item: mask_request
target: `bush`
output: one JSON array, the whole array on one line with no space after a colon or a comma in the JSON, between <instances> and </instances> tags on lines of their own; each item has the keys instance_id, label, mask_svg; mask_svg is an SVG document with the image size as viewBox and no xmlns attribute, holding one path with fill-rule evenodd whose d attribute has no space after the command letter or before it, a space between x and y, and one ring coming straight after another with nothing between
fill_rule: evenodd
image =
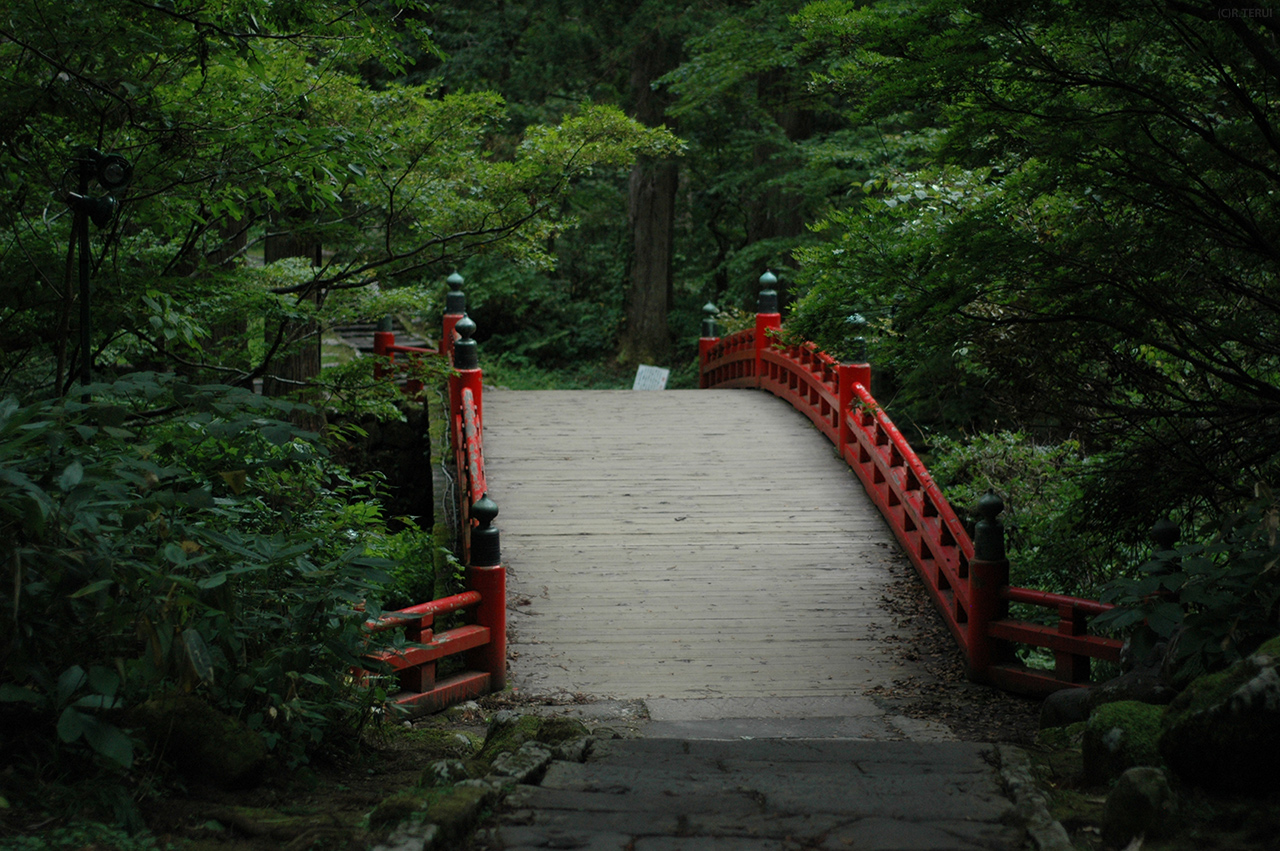
<instances>
[{"instance_id":1,"label":"bush","mask_svg":"<svg viewBox=\"0 0 1280 851\"><path fill-rule=\"evenodd\" d=\"M1115 629L1134 628L1135 651L1141 656L1156 640L1171 641L1178 682L1186 682L1201 674L1220 670L1248 655L1280 628L1280 502L1268 488L1259 487L1258 498L1244 510L1202 528L1193 541L1156 554L1132 577L1120 577L1109 584L1101 598L1118 606L1094 622Z\"/></svg>"},{"instance_id":2,"label":"bush","mask_svg":"<svg viewBox=\"0 0 1280 851\"><path fill-rule=\"evenodd\" d=\"M356 684L349 673L373 647L362 626L388 585L387 561L366 554L367 542L392 538L382 520L373 488L332 464L318 436L301 431L284 419L295 406L224 386L191 386L170 375L137 374L117 382L87 387L83 396L29 405L0 401L0 557L12 573L12 590L0 604L4 649L0 678L0 743L7 763L20 762L46 779L92 766L106 773L127 773L138 757L138 745L117 723L122 710L160 693L193 691L249 724L287 761L302 762L334 732L361 723L376 695Z\"/></svg>"},{"instance_id":3,"label":"bush","mask_svg":"<svg viewBox=\"0 0 1280 851\"><path fill-rule=\"evenodd\" d=\"M1090 595L1109 575L1099 554L1103 543L1089 538L1077 526L1083 511L1081 481L1091 470L1076 441L1067 441L1057 444L1039 444L1022 432L981 433L962 441L939 437L930 438L929 469L962 519L967 513L975 520L978 500L989 488L995 490L1006 504L1002 516L1013 585L1076 595Z\"/></svg>"}]
</instances>

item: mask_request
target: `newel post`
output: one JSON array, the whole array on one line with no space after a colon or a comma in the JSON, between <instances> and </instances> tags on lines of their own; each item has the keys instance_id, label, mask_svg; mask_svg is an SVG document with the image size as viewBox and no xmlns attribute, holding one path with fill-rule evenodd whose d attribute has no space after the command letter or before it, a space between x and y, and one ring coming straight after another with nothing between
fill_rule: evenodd
<instances>
[{"instance_id":1,"label":"newel post","mask_svg":"<svg viewBox=\"0 0 1280 851\"><path fill-rule=\"evenodd\" d=\"M847 446L854 438L853 433L848 424L848 416L855 404L856 395L853 386L860 383L869 394L871 390L871 367L866 358L866 346L865 339L859 335L856 339L857 347L854 361L839 364L837 370L839 397L839 422L837 446L839 455L843 457ZM854 314L848 318L847 323L861 331L867 321L859 314Z\"/></svg>"},{"instance_id":2,"label":"newel post","mask_svg":"<svg viewBox=\"0 0 1280 851\"><path fill-rule=\"evenodd\" d=\"M475 614L477 624L489 629L489 639L487 643L468 652L468 667L490 674L490 689L500 692L505 686L506 664L506 574L501 562L499 531L492 524L499 512L496 504L485 494L471 506L470 514L477 524L471 531L471 556L466 570L467 586L480 594L481 600Z\"/></svg>"},{"instance_id":3,"label":"newel post","mask_svg":"<svg viewBox=\"0 0 1280 851\"><path fill-rule=\"evenodd\" d=\"M719 341L719 334L715 318L719 309L709 301L703 308L704 317L702 321L701 332L699 343L699 389L706 389L709 385L708 367L707 367L709 355L712 349Z\"/></svg>"},{"instance_id":4,"label":"newel post","mask_svg":"<svg viewBox=\"0 0 1280 851\"><path fill-rule=\"evenodd\" d=\"M770 332L780 329L782 324L778 296L775 288L778 278L767 270L759 279L761 288L758 299L755 333L755 387L761 387L764 374L764 363L763 354L771 345Z\"/></svg>"},{"instance_id":5,"label":"newel post","mask_svg":"<svg viewBox=\"0 0 1280 851\"><path fill-rule=\"evenodd\" d=\"M442 335L439 345L439 351L441 355L447 358L452 355L456 338L455 327L465 314L465 294L460 290L464 280L462 276L455 272L448 277L447 282L450 288L446 295L446 304L443 319Z\"/></svg>"},{"instance_id":6,"label":"newel post","mask_svg":"<svg viewBox=\"0 0 1280 851\"><path fill-rule=\"evenodd\" d=\"M478 420L482 423L482 371L479 366L478 353L476 343L472 338L476 330L476 323L464 314L453 325L452 330L456 332L457 338L453 343L453 361L454 371L450 378L450 409L453 415L460 415L462 408L462 391L470 388L475 405Z\"/></svg>"},{"instance_id":7,"label":"newel post","mask_svg":"<svg viewBox=\"0 0 1280 851\"><path fill-rule=\"evenodd\" d=\"M1005 653L999 641L990 637L989 624L1007 617L1008 604L1001 592L1008 585L1009 564L1005 556L1004 531L998 516L1004 509L1003 501L991 489L979 500L978 511L982 518L976 524L974 540L974 555L969 564L969 605L966 649L969 663L969 677L975 680L986 680L991 665L1004 660Z\"/></svg>"}]
</instances>

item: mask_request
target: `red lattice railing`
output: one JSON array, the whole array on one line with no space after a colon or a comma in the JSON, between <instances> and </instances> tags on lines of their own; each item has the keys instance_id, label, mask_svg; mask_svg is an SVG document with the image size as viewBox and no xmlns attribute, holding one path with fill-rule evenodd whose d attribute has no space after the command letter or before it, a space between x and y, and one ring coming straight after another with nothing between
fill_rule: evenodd
<instances>
[{"instance_id":1,"label":"red lattice railing","mask_svg":"<svg viewBox=\"0 0 1280 851\"><path fill-rule=\"evenodd\" d=\"M998 499L984 500L986 516L978 525L979 539L988 530L980 558L973 540L914 451L870 393L871 371L869 364L842 364L810 343L788 346L778 341L781 319L772 290L764 291L754 327L720 339L705 327L700 346L700 388L759 388L787 400L829 438L855 472L919 574L957 643L966 655L971 678L1017 693L1043 695L1065 687L1089 684L1092 658L1118 663L1121 641L1088 633L1088 619L1112 607L1096 601L1011 586L996 514L1002 509ZM1009 618L1010 602L1055 609L1058 615L1057 627ZM1016 661L1017 644L1047 648L1056 661L1053 670L1031 669Z\"/></svg>"},{"instance_id":2,"label":"red lattice railing","mask_svg":"<svg viewBox=\"0 0 1280 851\"><path fill-rule=\"evenodd\" d=\"M393 331L383 330L375 333L375 356L387 359L376 367L380 376L395 377L395 354L451 358L454 369L449 380L449 421L452 440L460 539L467 591L386 614L366 625L371 633L404 629L404 645L369 657L390 669L398 679L400 692L391 698L393 703L416 712L434 711L506 687L506 573L501 563L498 531L492 524L499 510L488 497L483 455L482 376L472 335L476 325L465 316L465 302L457 287L463 282L459 276L452 276L439 351L396 345ZM462 656L463 670L439 681L436 676L437 663L450 656ZM436 617L466 611L468 622L436 633ZM404 389L415 396L422 389L421 384L410 379Z\"/></svg>"}]
</instances>

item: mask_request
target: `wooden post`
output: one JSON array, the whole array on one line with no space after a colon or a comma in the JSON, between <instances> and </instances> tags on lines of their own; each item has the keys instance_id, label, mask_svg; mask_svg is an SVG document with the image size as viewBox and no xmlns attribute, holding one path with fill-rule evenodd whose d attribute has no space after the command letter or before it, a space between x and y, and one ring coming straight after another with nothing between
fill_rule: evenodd
<instances>
[{"instance_id":1,"label":"wooden post","mask_svg":"<svg viewBox=\"0 0 1280 851\"><path fill-rule=\"evenodd\" d=\"M699 342L699 389L706 389L709 385L707 374L707 363L710 350L720 341L715 317L719 310L709 301L703 308L704 317L702 322L701 335Z\"/></svg>"},{"instance_id":2,"label":"wooden post","mask_svg":"<svg viewBox=\"0 0 1280 851\"><path fill-rule=\"evenodd\" d=\"M970 679L985 681L992 665L1006 660L1009 648L1003 643L989 636L990 623L1006 618L1008 605L1001 592L1008 585L1009 565L1005 557L1003 528L997 517L1004 509L1003 501L991 489L979 501L978 510L982 517L975 526L974 557L969 564L969 586L970 602L967 627L967 651Z\"/></svg>"},{"instance_id":3,"label":"wooden post","mask_svg":"<svg viewBox=\"0 0 1280 851\"><path fill-rule=\"evenodd\" d=\"M505 569L501 564L499 532L492 524L498 513L497 505L485 495L471 506L470 514L478 523L473 531L470 562L466 570L468 589L480 593L481 601L476 610L477 623L489 629L489 639L487 643L468 652L468 666L489 674L491 690L500 691L505 687L506 661L506 580Z\"/></svg>"},{"instance_id":4,"label":"wooden post","mask_svg":"<svg viewBox=\"0 0 1280 851\"><path fill-rule=\"evenodd\" d=\"M472 338L476 330L476 323L464 314L452 326L458 337L453 343L453 358L454 372L450 380L450 389L451 415L461 415L461 390L466 388L471 390L475 403L478 419L482 421L482 372L479 366L476 344Z\"/></svg>"},{"instance_id":5,"label":"wooden post","mask_svg":"<svg viewBox=\"0 0 1280 851\"><path fill-rule=\"evenodd\" d=\"M762 288L759 293L755 333L755 387L761 387L764 375L764 365L763 352L771 346L770 332L781 328L781 316L779 310L778 295L774 287L778 280L770 271L760 277L759 282Z\"/></svg>"},{"instance_id":6,"label":"wooden post","mask_svg":"<svg viewBox=\"0 0 1280 851\"><path fill-rule=\"evenodd\" d=\"M837 371L837 379L839 391L839 420L837 432L837 448L840 458L844 457L846 449L855 439L852 429L848 425L848 417L853 410L855 397L854 384L860 384L870 392L871 366L867 363L838 364Z\"/></svg>"},{"instance_id":7,"label":"wooden post","mask_svg":"<svg viewBox=\"0 0 1280 851\"><path fill-rule=\"evenodd\" d=\"M465 294L460 290L464 280L462 276L455 272L448 277L447 282L451 288L446 295L446 305L443 320L442 335L439 344L439 353L446 358L452 357L456 338L455 327L465 314Z\"/></svg>"}]
</instances>

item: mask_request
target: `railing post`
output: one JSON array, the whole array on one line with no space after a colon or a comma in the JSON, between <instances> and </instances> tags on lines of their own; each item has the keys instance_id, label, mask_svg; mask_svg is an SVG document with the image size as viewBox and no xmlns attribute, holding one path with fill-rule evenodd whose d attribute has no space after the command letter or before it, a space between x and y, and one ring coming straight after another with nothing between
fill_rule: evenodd
<instances>
[{"instance_id":1,"label":"railing post","mask_svg":"<svg viewBox=\"0 0 1280 851\"><path fill-rule=\"evenodd\" d=\"M848 418L853 408L856 397L854 386L860 383L869 393L871 384L871 368L869 363L842 363L837 366L837 377L839 393L839 426L837 430L838 439L836 443L839 457L844 458L847 446L856 439L848 423Z\"/></svg>"},{"instance_id":2,"label":"railing post","mask_svg":"<svg viewBox=\"0 0 1280 851\"><path fill-rule=\"evenodd\" d=\"M376 358L374 365L374 379L382 379L391 373L391 365L394 357L389 348L395 344L395 336L393 330L393 321L391 316L384 316L379 322L373 336L373 352Z\"/></svg>"},{"instance_id":3,"label":"railing post","mask_svg":"<svg viewBox=\"0 0 1280 851\"><path fill-rule=\"evenodd\" d=\"M1008 585L1009 567L1005 554L1003 526L997 518L1004 508L1003 501L991 489L979 500L978 511L982 518L976 524L974 540L974 555L969 564L970 605L968 615L966 650L969 664L969 678L984 682L992 665L1006 660L1007 652L1001 643L989 636L989 626L993 622L1007 617L1008 604L1001 592Z\"/></svg>"},{"instance_id":4,"label":"railing post","mask_svg":"<svg viewBox=\"0 0 1280 851\"><path fill-rule=\"evenodd\" d=\"M778 294L774 288L778 279L769 270L758 279L761 287L758 298L755 334L755 387L761 388L764 374L763 352L770 347L770 332L781 328Z\"/></svg>"},{"instance_id":5,"label":"railing post","mask_svg":"<svg viewBox=\"0 0 1280 851\"><path fill-rule=\"evenodd\" d=\"M489 642L469 652L468 667L490 674L490 688L496 692L505 688L506 661L506 574L501 562L499 531L492 524L498 513L498 506L486 495L477 500L471 507L470 515L478 522L471 534L471 556L466 571L468 589L476 591L482 596L476 611L477 623L489 629Z\"/></svg>"},{"instance_id":6,"label":"railing post","mask_svg":"<svg viewBox=\"0 0 1280 851\"><path fill-rule=\"evenodd\" d=\"M441 355L447 358L453 354L456 336L455 327L465 314L465 294L460 290L464 280L462 276L455 272L448 277L447 282L451 288L446 295L446 302L441 339L439 345L439 351Z\"/></svg>"},{"instance_id":7,"label":"railing post","mask_svg":"<svg viewBox=\"0 0 1280 851\"><path fill-rule=\"evenodd\" d=\"M699 389L706 389L709 385L707 373L707 362L710 351L719 341L719 334L715 318L719 309L709 301L703 308L704 317L702 321L701 334L699 342Z\"/></svg>"},{"instance_id":8,"label":"railing post","mask_svg":"<svg viewBox=\"0 0 1280 851\"><path fill-rule=\"evenodd\" d=\"M482 372L479 366L476 344L472 337L476 330L476 323L467 316L463 315L453 325L452 330L457 332L457 338L453 343L453 361L454 371L450 378L450 409L453 416L461 415L462 389L471 389L478 417L482 423Z\"/></svg>"}]
</instances>

